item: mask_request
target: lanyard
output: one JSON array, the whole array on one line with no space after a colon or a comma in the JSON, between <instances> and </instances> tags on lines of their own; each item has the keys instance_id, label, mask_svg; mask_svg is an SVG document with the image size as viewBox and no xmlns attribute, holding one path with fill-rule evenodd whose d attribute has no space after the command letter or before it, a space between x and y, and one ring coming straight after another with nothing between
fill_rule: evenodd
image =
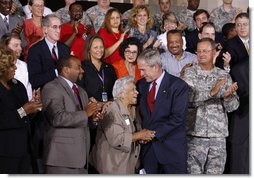
<instances>
[{"instance_id":1,"label":"lanyard","mask_svg":"<svg viewBox=\"0 0 254 179\"><path fill-rule=\"evenodd\" d=\"M102 71L102 77L98 72L97 74L100 79L102 81L103 87L103 91L104 89L104 78L105 80L104 75L104 68Z\"/></svg>"}]
</instances>

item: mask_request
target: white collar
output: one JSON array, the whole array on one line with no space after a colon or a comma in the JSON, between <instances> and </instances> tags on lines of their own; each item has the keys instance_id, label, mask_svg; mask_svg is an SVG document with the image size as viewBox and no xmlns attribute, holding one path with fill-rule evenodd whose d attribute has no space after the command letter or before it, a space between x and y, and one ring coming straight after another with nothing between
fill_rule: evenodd
<instances>
[{"instance_id":1,"label":"white collar","mask_svg":"<svg viewBox=\"0 0 254 179\"><path fill-rule=\"evenodd\" d=\"M9 15L6 16L2 14L1 12L0 15L4 21L5 16L6 18L7 16L7 22L9 22Z\"/></svg>"}]
</instances>

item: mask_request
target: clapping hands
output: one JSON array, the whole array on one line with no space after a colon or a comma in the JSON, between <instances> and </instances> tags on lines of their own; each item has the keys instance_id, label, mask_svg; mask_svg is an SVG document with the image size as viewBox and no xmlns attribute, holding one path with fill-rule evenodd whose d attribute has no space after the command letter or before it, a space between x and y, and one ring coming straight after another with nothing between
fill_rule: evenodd
<instances>
[{"instance_id":1,"label":"clapping hands","mask_svg":"<svg viewBox=\"0 0 254 179\"><path fill-rule=\"evenodd\" d=\"M33 90L32 98L31 101L30 101L26 103L22 106L25 111L27 115L29 114L38 112L42 110L41 96L40 92L40 88L36 89L38 90Z\"/></svg>"}]
</instances>

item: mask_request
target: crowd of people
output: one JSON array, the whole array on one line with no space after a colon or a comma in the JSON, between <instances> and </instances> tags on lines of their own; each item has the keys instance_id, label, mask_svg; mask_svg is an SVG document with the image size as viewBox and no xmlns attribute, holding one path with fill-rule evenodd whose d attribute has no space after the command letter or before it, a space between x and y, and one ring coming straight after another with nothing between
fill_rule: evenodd
<instances>
[{"instance_id":1,"label":"crowd of people","mask_svg":"<svg viewBox=\"0 0 254 179\"><path fill-rule=\"evenodd\" d=\"M176 13L171 10L171 0L158 0L159 12L153 13L144 0L133 0L133 8L122 14L118 9L110 6L110 0L97 0L97 4L85 11L77 0L65 0L65 6L53 13L45 4L44 0L29 0L24 8L18 0L0 0L0 138L0 173L9 174L184 174L249 174L249 35L249 9L245 11L233 6L233 0L222 0L222 5L210 11L199 8L200 0L186 0L189 5Z\"/></svg>"}]
</instances>

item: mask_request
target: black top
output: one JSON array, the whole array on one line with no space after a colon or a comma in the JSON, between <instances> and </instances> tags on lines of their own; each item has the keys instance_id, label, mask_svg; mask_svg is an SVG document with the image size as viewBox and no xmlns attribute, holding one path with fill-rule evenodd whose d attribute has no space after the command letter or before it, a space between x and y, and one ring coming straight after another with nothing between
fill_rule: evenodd
<instances>
[{"instance_id":1,"label":"black top","mask_svg":"<svg viewBox=\"0 0 254 179\"><path fill-rule=\"evenodd\" d=\"M109 100L113 99L112 93L113 87L114 84L117 78L114 68L112 65L104 62L102 62L101 69L98 71L91 61L85 60L82 65L84 70L84 74L83 78L79 83L79 85L85 89L87 93L89 98L92 97L99 101L102 101L102 91L107 92L108 98ZM103 88L103 81L102 83L103 76L103 72L104 74L104 91Z\"/></svg>"},{"instance_id":2,"label":"black top","mask_svg":"<svg viewBox=\"0 0 254 179\"><path fill-rule=\"evenodd\" d=\"M0 82L0 139L1 143L0 148L0 156L16 157L20 157L25 154L29 150L27 145L28 141L28 136L29 122L28 117L24 117L21 119L17 111L21 107L28 101L27 93L25 88L21 82L17 80L12 80L8 82L11 89L7 90Z\"/></svg>"}]
</instances>

